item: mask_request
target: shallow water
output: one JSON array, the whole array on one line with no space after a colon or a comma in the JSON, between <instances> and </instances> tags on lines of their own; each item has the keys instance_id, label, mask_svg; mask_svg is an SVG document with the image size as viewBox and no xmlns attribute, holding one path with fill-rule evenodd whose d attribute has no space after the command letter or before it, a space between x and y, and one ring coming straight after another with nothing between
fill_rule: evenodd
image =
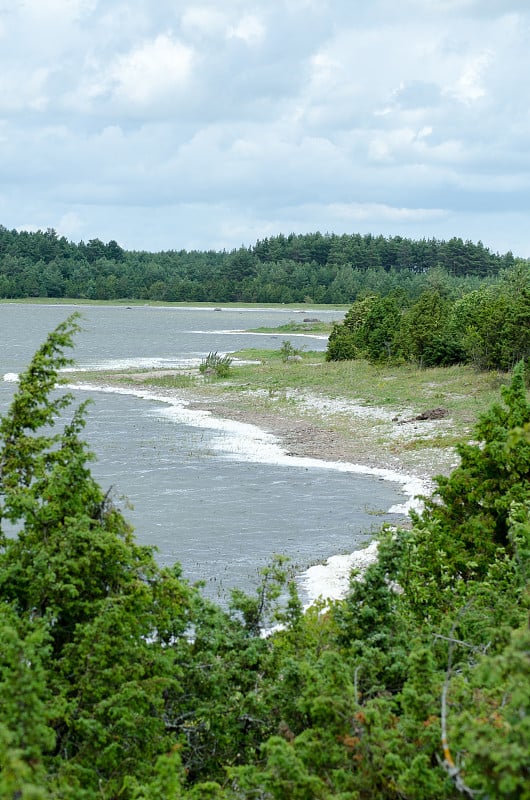
<instances>
[{"instance_id":1,"label":"shallow water","mask_svg":"<svg viewBox=\"0 0 530 800\"><path fill-rule=\"evenodd\" d=\"M180 562L188 579L205 581L207 594L219 598L233 585L249 590L257 583L257 570L269 563L274 552L290 555L298 575L302 577L309 566L340 553L348 554L366 542L383 521L399 518L388 510L405 502L404 488L401 482L356 471L354 465L339 465L287 456L274 438L250 426L212 417L146 393L143 397L121 393L84 390L76 393L80 399L91 398L86 437L98 458L92 469L105 490L112 485L116 496L126 495L134 508L124 508L141 543L156 545L161 564ZM251 310L209 311L193 309L132 308L82 307L84 331L78 336L75 357L81 367L92 369L125 362L132 366L195 363L212 350L224 352L251 346L278 348L289 334L257 336L240 332L246 328L275 325L296 318L292 311ZM0 329L3 339L2 373L20 372L47 333L70 312L62 306L0 305ZM5 380L0 386L0 401L5 408L14 386ZM311 585L311 597L326 590L324 575ZM313 338L304 340L311 349L325 349L325 339Z\"/></svg>"}]
</instances>

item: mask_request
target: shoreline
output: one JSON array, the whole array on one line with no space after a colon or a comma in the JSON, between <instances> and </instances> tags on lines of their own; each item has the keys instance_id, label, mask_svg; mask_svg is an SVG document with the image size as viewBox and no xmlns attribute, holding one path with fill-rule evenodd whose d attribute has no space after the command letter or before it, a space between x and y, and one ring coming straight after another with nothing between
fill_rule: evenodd
<instances>
[{"instance_id":1,"label":"shoreline","mask_svg":"<svg viewBox=\"0 0 530 800\"><path fill-rule=\"evenodd\" d=\"M131 391L148 391L170 402L174 401L182 403L189 409L208 413L216 417L253 425L278 438L288 455L357 464L370 469L379 468L418 478L430 484L435 475L447 475L458 465L458 457L454 448L430 446L430 442L440 434L452 428L451 417L421 420L414 417L413 409L404 410L390 409L365 404L361 401L348 398L332 398L295 390L276 394L264 391L239 391L233 394L226 386L206 384L202 387L168 388L151 383L149 379L183 374L183 369L172 369L105 376L105 385ZM192 369L185 372L195 374L197 370Z\"/></svg>"},{"instance_id":2,"label":"shoreline","mask_svg":"<svg viewBox=\"0 0 530 800\"><path fill-rule=\"evenodd\" d=\"M448 448L430 448L427 453L407 448L419 436L434 434L440 427L435 424L426 424L411 422L399 422L382 410L375 407L363 406L361 416L352 415L344 426L335 422L337 416L348 417L348 411L334 412L332 400L330 410L322 409L307 410L301 403L298 408L295 400L292 407L272 409L253 407L251 402L234 406L222 398L195 396L188 401L188 408L208 412L215 416L254 425L278 438L288 455L344 463L351 463L365 467L370 470L378 468L414 477L431 484L434 475L447 474L458 464L455 452ZM451 420L444 420L445 427Z\"/></svg>"},{"instance_id":3,"label":"shoreline","mask_svg":"<svg viewBox=\"0 0 530 800\"><path fill-rule=\"evenodd\" d=\"M387 511L401 515L406 526L409 510L422 507L418 497L430 494L433 488L432 476L448 470L456 455L448 449L431 448L429 461L430 471L426 471L425 459L403 459L399 450L389 445L397 434L405 442L418 433L418 425L423 436L428 429L435 434L441 423L450 425L450 420L424 422L406 421L400 422L387 411L377 407L359 406L354 403L301 395L285 407L282 403L263 399L252 393L234 398L227 392L214 392L186 389L161 388L150 383L144 374L141 379L128 375L126 382L107 375L100 381L77 381L71 388L133 395L167 404L168 412L176 420L235 434L244 447L225 451L266 464L289 462L296 466L332 469L369 475L401 484L405 501ZM351 570L355 568L361 573L377 559L377 542L373 538L368 545L348 553L331 555L324 562L312 565L296 576L298 586L307 599L306 608L322 598L326 602L341 599L347 592ZM337 424L337 416L345 414L352 425L348 432Z\"/></svg>"},{"instance_id":4,"label":"shoreline","mask_svg":"<svg viewBox=\"0 0 530 800\"><path fill-rule=\"evenodd\" d=\"M77 381L74 388L127 394L161 402L180 410L190 424L223 429L231 422L238 426L252 426L259 434L250 436L256 441L276 448L281 457L294 461L304 459L317 465L374 475L403 485L409 497L409 507L413 506L413 496L430 494L434 486L433 475L448 474L456 465L458 457L452 448L409 448L416 436L435 435L441 427L452 424L450 419L421 422L409 419L401 421L389 411L375 406L361 406L346 400L335 400L303 394L291 397L287 405L282 399L266 397L257 392L239 393L235 397L228 392L200 390L195 386L189 389L159 387L149 382L149 377L162 371L148 374L106 377L101 381ZM347 429L336 420L345 416L348 422ZM413 494L411 486L417 487Z\"/></svg>"}]
</instances>

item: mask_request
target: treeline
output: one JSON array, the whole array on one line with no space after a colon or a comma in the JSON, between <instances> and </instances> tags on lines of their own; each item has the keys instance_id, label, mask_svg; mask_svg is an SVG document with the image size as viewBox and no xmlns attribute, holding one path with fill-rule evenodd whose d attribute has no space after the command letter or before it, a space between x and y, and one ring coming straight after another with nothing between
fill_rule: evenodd
<instances>
[{"instance_id":1,"label":"treeline","mask_svg":"<svg viewBox=\"0 0 530 800\"><path fill-rule=\"evenodd\" d=\"M472 364L479 369L510 370L521 358L530 362L530 265L522 263L503 273L496 281L459 296L452 295L448 284L442 282L425 289L415 301L411 301L403 291L395 291L385 296L378 294L367 294L354 302L342 322L335 324L329 338L326 356L327 360L342 360L365 358L374 363L388 363L413 362L425 367L444 366L460 363Z\"/></svg>"},{"instance_id":2,"label":"treeline","mask_svg":"<svg viewBox=\"0 0 530 800\"><path fill-rule=\"evenodd\" d=\"M476 427L474 444L460 446L461 465L449 477L437 480L437 496L405 528L380 532L378 560L340 602L303 613L292 583L284 600L285 566L278 560L265 572L255 597L235 591L228 611L213 605L183 579L179 568L159 569L149 548L137 546L127 522L89 472L90 455L81 437L85 416L84 406L62 423L60 417L73 398L52 391L77 324L71 318L48 337L25 374L0 430L0 797L24 800L308 800L456 800L463 797L529 800L530 796L530 592L530 410L521 363L502 396ZM264 629L279 621L284 628L264 637Z\"/></svg>"},{"instance_id":3,"label":"treeline","mask_svg":"<svg viewBox=\"0 0 530 800\"><path fill-rule=\"evenodd\" d=\"M364 235L324 235L320 233L271 237L258 242L252 247L227 251L169 251L154 253L124 250L114 241L104 243L98 239L76 244L58 236L55 231L19 232L0 226L0 298L62 297L98 300L139 299L171 302L184 301L287 303L296 302L329 303L350 303L367 290L385 295L399 287L411 300L420 294L430 273L442 270L456 286L469 289L517 263L512 254L494 255L485 246L456 238L447 241L429 240L414 241L405 238Z\"/></svg>"}]
</instances>

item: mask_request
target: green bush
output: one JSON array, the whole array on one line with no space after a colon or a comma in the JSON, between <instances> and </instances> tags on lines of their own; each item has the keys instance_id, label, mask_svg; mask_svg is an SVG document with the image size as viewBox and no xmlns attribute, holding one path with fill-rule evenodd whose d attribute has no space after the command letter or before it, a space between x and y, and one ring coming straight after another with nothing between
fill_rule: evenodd
<instances>
[{"instance_id":1,"label":"green bush","mask_svg":"<svg viewBox=\"0 0 530 800\"><path fill-rule=\"evenodd\" d=\"M217 352L210 352L206 358L201 363L198 370L204 375L209 377L213 376L219 378L225 378L229 376L231 366L233 359L227 355L222 356Z\"/></svg>"},{"instance_id":2,"label":"green bush","mask_svg":"<svg viewBox=\"0 0 530 800\"><path fill-rule=\"evenodd\" d=\"M283 362L285 363L291 360L299 360L300 354L301 351L293 346L289 340L284 340L280 348L280 354Z\"/></svg>"}]
</instances>

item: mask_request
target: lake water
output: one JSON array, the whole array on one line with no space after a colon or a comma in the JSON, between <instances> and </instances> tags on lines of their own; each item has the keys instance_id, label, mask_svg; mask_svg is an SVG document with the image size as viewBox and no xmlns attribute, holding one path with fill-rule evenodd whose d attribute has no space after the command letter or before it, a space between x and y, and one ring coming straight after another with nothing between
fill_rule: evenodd
<instances>
[{"instance_id":1,"label":"lake water","mask_svg":"<svg viewBox=\"0 0 530 800\"><path fill-rule=\"evenodd\" d=\"M181 563L186 578L205 581L205 591L218 600L234 585L250 591L257 582L258 570L269 563L274 553L283 553L291 557L305 601L329 589L347 562L333 558L324 572L308 568L339 554L349 554L368 542L383 521L400 519L399 509L406 500L404 483L390 473L368 474L355 466L287 456L276 439L254 427L216 418L148 392L126 393L103 391L96 385L90 390L75 391L80 399L92 398L85 437L98 458L91 469L105 490L112 485L115 496L129 498L121 504L141 543L156 545L160 564ZM284 338L314 351L326 348L326 338L276 334L250 334L248 328L270 327L307 316L329 319L340 318L340 312L272 309L214 309L170 307L81 306L83 331L77 336L74 355L78 368L90 370L124 366L167 367L198 364L209 351L230 352L248 347L279 349ZM25 305L0 303L0 332L2 340L0 407L6 409L15 385L8 379L23 369L47 334L74 309L60 305Z\"/></svg>"}]
</instances>

